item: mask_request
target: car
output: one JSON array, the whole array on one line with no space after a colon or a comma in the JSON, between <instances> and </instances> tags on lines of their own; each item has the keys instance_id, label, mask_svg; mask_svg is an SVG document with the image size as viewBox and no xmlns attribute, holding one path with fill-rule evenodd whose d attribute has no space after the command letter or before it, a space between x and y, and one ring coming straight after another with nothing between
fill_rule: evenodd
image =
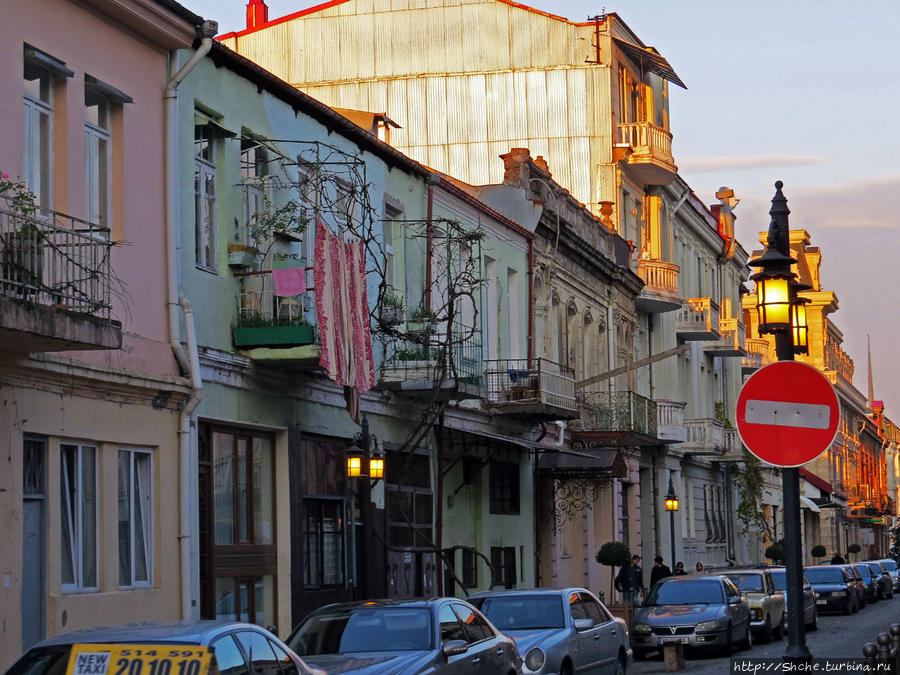
<instances>
[{"instance_id":1,"label":"car","mask_svg":"<svg viewBox=\"0 0 900 675\"><path fill-rule=\"evenodd\" d=\"M852 578L852 585L856 588L859 600L858 605L858 609L864 609L867 603L866 584L862 577L860 572L850 563L841 565L841 566L849 572Z\"/></svg>"},{"instance_id":2,"label":"car","mask_svg":"<svg viewBox=\"0 0 900 675\"><path fill-rule=\"evenodd\" d=\"M818 630L818 621L817 596L812 586L804 574L803 581L803 593L802 606L804 623L807 631L814 631ZM770 570L775 585L784 595L787 609L786 612L789 612L788 598L789 594L786 588L787 584L787 576L785 567L771 567ZM785 633L787 630L787 620L785 626Z\"/></svg>"},{"instance_id":3,"label":"car","mask_svg":"<svg viewBox=\"0 0 900 675\"><path fill-rule=\"evenodd\" d=\"M730 579L721 575L703 576L675 576L662 579L653 587L640 607L635 609L630 636L635 660L645 658L649 651L671 644L682 644L689 647L720 650L730 654L736 641L743 650L752 647L752 638L749 603Z\"/></svg>"},{"instance_id":4,"label":"car","mask_svg":"<svg viewBox=\"0 0 900 675\"><path fill-rule=\"evenodd\" d=\"M892 579L893 592L900 592L900 570L896 561L890 558L886 559L880 559L876 561L882 564L882 565L889 573Z\"/></svg>"},{"instance_id":5,"label":"car","mask_svg":"<svg viewBox=\"0 0 900 675\"><path fill-rule=\"evenodd\" d=\"M861 600L860 593L854 577L846 565L817 565L804 568L804 575L812 586L816 594L816 604L819 611L840 611L846 614L858 611Z\"/></svg>"},{"instance_id":6,"label":"car","mask_svg":"<svg viewBox=\"0 0 900 675\"><path fill-rule=\"evenodd\" d=\"M783 636L786 613L785 595L777 589L769 570L765 568L727 570L725 574L749 600L751 628L760 642L767 643L774 639L781 640Z\"/></svg>"},{"instance_id":7,"label":"car","mask_svg":"<svg viewBox=\"0 0 900 675\"><path fill-rule=\"evenodd\" d=\"M480 612L467 602L456 598L434 598L427 600L381 600L359 601L327 605L312 612L302 620L287 639L287 644L310 665L327 673L412 675L418 673L474 675L519 675L522 671L522 660L513 639L499 632Z\"/></svg>"},{"instance_id":8,"label":"car","mask_svg":"<svg viewBox=\"0 0 900 675\"><path fill-rule=\"evenodd\" d=\"M893 597L893 581L888 571L877 561L864 561L864 564L868 566L871 571L876 584L877 597L879 600L884 599L888 599Z\"/></svg>"},{"instance_id":9,"label":"car","mask_svg":"<svg viewBox=\"0 0 900 675\"><path fill-rule=\"evenodd\" d=\"M157 672L186 673L217 672L226 675L319 675L272 633L256 625L239 622L195 622L144 624L74 631L43 640L32 647L7 671L5 675L55 675L66 672L70 657L92 659L97 663L116 663L115 672ZM207 669L207 658L215 659Z\"/></svg>"},{"instance_id":10,"label":"car","mask_svg":"<svg viewBox=\"0 0 900 675\"><path fill-rule=\"evenodd\" d=\"M523 657L525 673L558 673L562 675L577 673L609 673L624 674L631 664L632 656L626 623L623 619L613 616L598 598L585 588L564 588L558 589L510 590L481 592L468 597L469 602L479 609L498 629L515 640Z\"/></svg>"},{"instance_id":11,"label":"car","mask_svg":"<svg viewBox=\"0 0 900 675\"><path fill-rule=\"evenodd\" d=\"M851 567L859 573L864 585L864 597L866 602L876 603L879 599L879 584L880 574L876 577L871 568L865 563L860 562L858 563L852 563Z\"/></svg>"}]
</instances>

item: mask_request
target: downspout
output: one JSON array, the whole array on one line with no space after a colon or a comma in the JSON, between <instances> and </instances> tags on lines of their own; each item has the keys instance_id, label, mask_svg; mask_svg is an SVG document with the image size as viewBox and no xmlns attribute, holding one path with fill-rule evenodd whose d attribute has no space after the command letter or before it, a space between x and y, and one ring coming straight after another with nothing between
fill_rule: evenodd
<instances>
[{"instance_id":1,"label":"downspout","mask_svg":"<svg viewBox=\"0 0 900 675\"><path fill-rule=\"evenodd\" d=\"M527 310L527 352L528 368L532 367L531 365L534 354L534 290L533 286L534 268L534 239L528 239L528 287Z\"/></svg>"},{"instance_id":2,"label":"downspout","mask_svg":"<svg viewBox=\"0 0 900 675\"><path fill-rule=\"evenodd\" d=\"M177 88L193 69L211 50L214 36L219 28L214 21L206 21L196 29L201 42L197 50L167 83L164 95L166 145L166 223L167 299L170 346L182 372L190 375L192 392L181 413L179 436L180 456L180 532L179 536L182 603L181 615L184 620L193 619L198 611L193 580L193 559L192 550L198 546L194 533L198 506L196 498L198 483L198 470L191 433L191 419L202 397L202 385L193 315L187 299L178 299L178 272L180 265L180 252L178 218L179 207L178 154L179 137ZM178 310L179 303L183 307L189 354L186 354L181 344Z\"/></svg>"},{"instance_id":3,"label":"downspout","mask_svg":"<svg viewBox=\"0 0 900 675\"><path fill-rule=\"evenodd\" d=\"M426 268L424 272L425 276L425 288L423 292L422 305L429 310L431 309L432 277L432 240L433 234L432 229L433 207L433 188L430 184L427 189L427 218L426 241ZM434 182L439 182L439 178L433 175Z\"/></svg>"}]
</instances>

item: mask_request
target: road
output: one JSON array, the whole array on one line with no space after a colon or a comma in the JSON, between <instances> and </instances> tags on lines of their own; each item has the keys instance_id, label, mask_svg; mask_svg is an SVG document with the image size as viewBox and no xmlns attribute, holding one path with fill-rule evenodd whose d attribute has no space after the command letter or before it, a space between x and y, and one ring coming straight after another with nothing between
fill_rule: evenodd
<instances>
[{"instance_id":1,"label":"road","mask_svg":"<svg viewBox=\"0 0 900 675\"><path fill-rule=\"evenodd\" d=\"M869 604L857 614L848 616L840 615L819 615L819 631L807 633L807 645L815 658L862 657L862 644L874 641L878 633L889 629L891 623L900 622L900 593L894 599L881 601L875 604ZM706 655L701 652L688 652L685 672L691 675L720 674L729 672L729 658L715 654ZM780 641L774 641L765 645L755 644L750 651L735 651L733 656L762 657L781 657L788 643L786 637ZM644 662L634 663L628 673L665 673L661 656L656 655Z\"/></svg>"}]
</instances>

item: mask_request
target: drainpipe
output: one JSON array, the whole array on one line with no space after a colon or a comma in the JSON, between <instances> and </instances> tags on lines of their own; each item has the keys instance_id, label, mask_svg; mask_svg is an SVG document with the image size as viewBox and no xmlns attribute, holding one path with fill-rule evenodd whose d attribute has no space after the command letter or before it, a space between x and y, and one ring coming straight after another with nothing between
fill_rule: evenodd
<instances>
[{"instance_id":1,"label":"drainpipe","mask_svg":"<svg viewBox=\"0 0 900 675\"><path fill-rule=\"evenodd\" d=\"M528 279L527 317L527 352L528 368L532 367L532 360L534 356L534 289L533 285L534 269L534 239L528 239L528 271L527 275Z\"/></svg>"}]
</instances>

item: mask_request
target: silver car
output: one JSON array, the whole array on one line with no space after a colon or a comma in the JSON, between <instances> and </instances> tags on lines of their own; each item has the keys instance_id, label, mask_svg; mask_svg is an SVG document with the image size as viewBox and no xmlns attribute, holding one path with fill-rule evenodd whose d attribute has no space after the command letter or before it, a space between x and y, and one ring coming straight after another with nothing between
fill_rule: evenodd
<instances>
[{"instance_id":1,"label":"silver car","mask_svg":"<svg viewBox=\"0 0 900 675\"><path fill-rule=\"evenodd\" d=\"M611 615L604 605L589 591L583 588L542 589L484 592L470 596L469 601L475 606L501 631L514 639L524 660L524 673L557 673L564 675L587 673L624 675L631 662L632 657L625 621Z\"/></svg>"},{"instance_id":2,"label":"silver car","mask_svg":"<svg viewBox=\"0 0 900 675\"><path fill-rule=\"evenodd\" d=\"M636 661L644 658L651 650L660 648L668 644L678 644L705 649L717 648L730 654L734 643L747 650L752 644L749 603L734 584L726 576L672 576L659 581L650 592L642 605L635 611L631 631L631 643Z\"/></svg>"}]
</instances>

